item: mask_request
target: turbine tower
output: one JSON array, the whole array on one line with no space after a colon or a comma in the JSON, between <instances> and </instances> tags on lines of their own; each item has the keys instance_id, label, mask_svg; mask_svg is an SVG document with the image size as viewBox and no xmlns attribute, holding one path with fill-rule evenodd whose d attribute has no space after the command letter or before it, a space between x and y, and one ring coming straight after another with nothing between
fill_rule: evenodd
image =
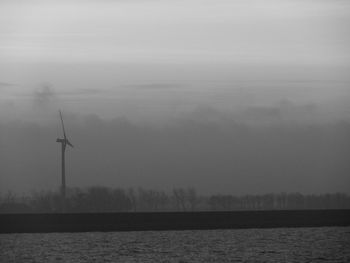
<instances>
[{"instance_id":1,"label":"turbine tower","mask_svg":"<svg viewBox=\"0 0 350 263\"><path fill-rule=\"evenodd\" d=\"M63 133L63 139L59 138L57 138L56 142L61 143L61 189L61 196L62 208L62 212L65 212L66 208L66 191L65 164L65 153L66 147L67 145L71 147L73 147L73 146L69 141L67 138L66 134L63 120L61 111L59 111L61 122Z\"/></svg>"}]
</instances>

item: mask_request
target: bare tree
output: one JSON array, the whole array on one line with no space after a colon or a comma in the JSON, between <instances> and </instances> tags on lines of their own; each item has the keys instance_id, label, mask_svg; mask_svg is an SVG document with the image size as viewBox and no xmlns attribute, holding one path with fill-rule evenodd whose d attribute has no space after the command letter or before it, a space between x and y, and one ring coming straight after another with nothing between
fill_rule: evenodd
<instances>
[{"instance_id":1,"label":"bare tree","mask_svg":"<svg viewBox=\"0 0 350 263\"><path fill-rule=\"evenodd\" d=\"M197 204L198 201L197 196L196 190L192 187L187 189L187 198L189 205L191 211L195 211Z\"/></svg>"},{"instance_id":2,"label":"bare tree","mask_svg":"<svg viewBox=\"0 0 350 263\"><path fill-rule=\"evenodd\" d=\"M175 198L176 203L178 210L186 211L186 194L184 190L185 189L179 188L174 188L173 190L173 194Z\"/></svg>"}]
</instances>

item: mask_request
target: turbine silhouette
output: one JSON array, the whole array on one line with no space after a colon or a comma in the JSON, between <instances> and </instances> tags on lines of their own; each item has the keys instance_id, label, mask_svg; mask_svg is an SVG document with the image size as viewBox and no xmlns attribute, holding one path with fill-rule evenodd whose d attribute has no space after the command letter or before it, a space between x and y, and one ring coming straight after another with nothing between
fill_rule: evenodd
<instances>
[{"instance_id":1,"label":"turbine silhouette","mask_svg":"<svg viewBox=\"0 0 350 263\"><path fill-rule=\"evenodd\" d=\"M65 153L66 147L67 145L73 148L73 146L67 138L64 125L63 119L61 111L59 111L61 121L63 132L63 139L59 138L57 138L56 142L61 143L61 194L62 208L62 212L65 212L66 208L66 187L65 168Z\"/></svg>"}]
</instances>

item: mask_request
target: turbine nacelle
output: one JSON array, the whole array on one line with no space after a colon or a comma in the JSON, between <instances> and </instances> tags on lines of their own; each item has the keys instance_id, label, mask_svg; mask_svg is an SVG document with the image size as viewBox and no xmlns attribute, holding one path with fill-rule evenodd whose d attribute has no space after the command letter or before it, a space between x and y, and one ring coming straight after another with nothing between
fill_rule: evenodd
<instances>
[{"instance_id":1,"label":"turbine nacelle","mask_svg":"<svg viewBox=\"0 0 350 263\"><path fill-rule=\"evenodd\" d=\"M61 143L65 146L68 145L73 148L73 146L67 138L64 125L63 119L61 111L59 111L62 127L63 133L64 138L63 139L59 138L55 141Z\"/></svg>"},{"instance_id":2,"label":"turbine nacelle","mask_svg":"<svg viewBox=\"0 0 350 263\"><path fill-rule=\"evenodd\" d=\"M68 145L73 148L74 146L70 143L68 139L62 139L58 138L57 137L56 142L64 144L65 146Z\"/></svg>"}]
</instances>

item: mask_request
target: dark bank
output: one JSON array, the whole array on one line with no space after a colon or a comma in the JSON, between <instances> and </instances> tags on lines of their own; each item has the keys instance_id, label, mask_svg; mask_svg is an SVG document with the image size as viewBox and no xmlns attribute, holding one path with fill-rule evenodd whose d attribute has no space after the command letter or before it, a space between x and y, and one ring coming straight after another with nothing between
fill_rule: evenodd
<instances>
[{"instance_id":1,"label":"dark bank","mask_svg":"<svg viewBox=\"0 0 350 263\"><path fill-rule=\"evenodd\" d=\"M102 231L135 231L158 230L189 230L222 229L259 228L300 227L346 226L350 226L350 209L344 210L305 210L271 211L241 211L219 212L172 212L118 213L100 213L44 214L0 214L0 233L29 233L60 232L79 232Z\"/></svg>"}]
</instances>

